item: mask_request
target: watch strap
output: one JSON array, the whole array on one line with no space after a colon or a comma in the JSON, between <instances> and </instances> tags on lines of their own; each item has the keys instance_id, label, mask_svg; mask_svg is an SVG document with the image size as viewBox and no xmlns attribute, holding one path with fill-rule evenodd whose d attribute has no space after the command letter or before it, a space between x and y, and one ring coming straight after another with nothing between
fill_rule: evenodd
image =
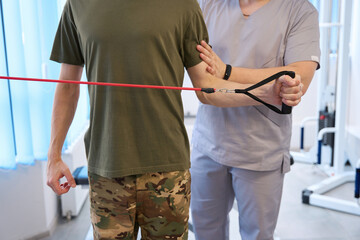
<instances>
[{"instance_id":1,"label":"watch strap","mask_svg":"<svg viewBox=\"0 0 360 240\"><path fill-rule=\"evenodd\" d=\"M231 74L232 68L232 66L228 64L226 64L226 66L225 73L223 78L224 80L228 80Z\"/></svg>"}]
</instances>

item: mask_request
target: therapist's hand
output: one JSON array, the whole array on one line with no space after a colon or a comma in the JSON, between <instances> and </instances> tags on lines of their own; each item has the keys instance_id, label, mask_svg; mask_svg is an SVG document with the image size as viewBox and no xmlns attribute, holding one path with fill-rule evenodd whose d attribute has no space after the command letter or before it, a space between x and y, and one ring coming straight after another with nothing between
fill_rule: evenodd
<instances>
[{"instance_id":1,"label":"therapist's hand","mask_svg":"<svg viewBox=\"0 0 360 240\"><path fill-rule=\"evenodd\" d=\"M74 179L67 165L62 161L61 157L53 158L49 157L47 167L47 185L52 188L52 189L57 195L61 195L67 193L70 189L71 187L75 188L76 184ZM60 184L59 180L64 177L65 177L67 181L66 183Z\"/></svg>"},{"instance_id":2,"label":"therapist's hand","mask_svg":"<svg viewBox=\"0 0 360 240\"><path fill-rule=\"evenodd\" d=\"M201 45L197 45L197 49L200 53L200 57L208 66L206 69L209 73L219 78L223 79L224 75L225 75L226 65L217 55L212 49L205 41L201 41Z\"/></svg>"}]
</instances>

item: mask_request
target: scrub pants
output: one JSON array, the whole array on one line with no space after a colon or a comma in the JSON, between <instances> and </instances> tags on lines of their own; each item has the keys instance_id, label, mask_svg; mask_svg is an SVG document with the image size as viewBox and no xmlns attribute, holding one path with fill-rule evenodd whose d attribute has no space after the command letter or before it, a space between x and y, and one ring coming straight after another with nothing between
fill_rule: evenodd
<instances>
[{"instance_id":1,"label":"scrub pants","mask_svg":"<svg viewBox=\"0 0 360 240\"><path fill-rule=\"evenodd\" d=\"M254 171L226 166L216 162L195 148L193 148L191 157L192 161L190 170L192 179L191 186L192 194L190 207L192 215L194 232L197 240L229 240L229 223L228 214L233 207L234 197L236 197L239 213L239 217L240 233L243 240L272 240L277 221L280 205L282 193L284 175L280 169L272 171Z\"/></svg>"}]
</instances>

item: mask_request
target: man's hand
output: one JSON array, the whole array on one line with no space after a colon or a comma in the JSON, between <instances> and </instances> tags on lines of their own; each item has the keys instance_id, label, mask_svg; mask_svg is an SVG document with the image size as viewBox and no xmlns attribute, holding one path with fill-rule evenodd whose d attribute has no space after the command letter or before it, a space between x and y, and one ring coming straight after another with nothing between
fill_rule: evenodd
<instances>
[{"instance_id":1,"label":"man's hand","mask_svg":"<svg viewBox=\"0 0 360 240\"><path fill-rule=\"evenodd\" d=\"M49 158L47 166L47 185L52 188L54 192L58 195L61 195L66 193L69 191L71 187L73 188L77 187L74 179L67 165L64 163L60 157L57 157L59 158L53 159ZM64 177L67 179L67 182L60 184L59 180Z\"/></svg>"},{"instance_id":2,"label":"man's hand","mask_svg":"<svg viewBox=\"0 0 360 240\"><path fill-rule=\"evenodd\" d=\"M304 85L301 83L301 79L300 75L296 75L295 78L291 78L290 76L284 75L278 79L260 87L257 89L261 89L259 95L254 93L255 89L249 92L254 94L261 99L267 103L274 105L280 105L283 103L289 106L295 106L299 104L303 95L302 89Z\"/></svg>"},{"instance_id":3,"label":"man's hand","mask_svg":"<svg viewBox=\"0 0 360 240\"><path fill-rule=\"evenodd\" d=\"M281 85L279 95L281 97L281 101L285 104L289 106L295 106L299 104L303 95L302 88L303 90L303 84L301 81L301 77L300 75L296 75L294 79L293 79L289 76L284 75L278 79L278 82L282 84Z\"/></svg>"}]
</instances>

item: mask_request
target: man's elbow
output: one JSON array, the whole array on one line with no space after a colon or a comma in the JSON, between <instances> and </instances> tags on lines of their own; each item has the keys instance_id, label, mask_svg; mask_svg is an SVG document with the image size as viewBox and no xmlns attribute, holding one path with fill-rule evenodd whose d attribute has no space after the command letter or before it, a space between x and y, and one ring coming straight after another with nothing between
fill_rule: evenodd
<instances>
[{"instance_id":1,"label":"man's elbow","mask_svg":"<svg viewBox=\"0 0 360 240\"><path fill-rule=\"evenodd\" d=\"M78 84L62 83L58 83L56 89L56 91L57 95L61 96L61 97L77 101L78 97L79 99L80 91L80 87Z\"/></svg>"},{"instance_id":2,"label":"man's elbow","mask_svg":"<svg viewBox=\"0 0 360 240\"><path fill-rule=\"evenodd\" d=\"M197 97L200 102L204 104L209 104L209 100L207 99L203 92L196 92Z\"/></svg>"}]
</instances>

